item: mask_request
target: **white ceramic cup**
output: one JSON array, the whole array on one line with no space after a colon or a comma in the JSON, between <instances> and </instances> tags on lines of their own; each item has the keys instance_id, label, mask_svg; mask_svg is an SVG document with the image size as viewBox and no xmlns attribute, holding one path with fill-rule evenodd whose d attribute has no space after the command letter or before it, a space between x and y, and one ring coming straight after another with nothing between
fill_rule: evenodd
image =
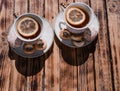
<instances>
[{"instance_id":1,"label":"white ceramic cup","mask_svg":"<svg viewBox=\"0 0 120 91\"><path fill-rule=\"evenodd\" d=\"M73 33L83 33L86 29L87 27L88 29L94 17L94 13L92 9L86 4L81 2L77 2L69 4L66 8L62 6L61 7L64 13L63 12L64 16L64 19L66 26L68 30L69 31ZM74 7L74 6L79 8L79 7L86 11L88 13L89 17L89 21L84 27L78 28L72 26L67 22L66 17L66 13L69 8Z\"/></svg>"},{"instance_id":2,"label":"white ceramic cup","mask_svg":"<svg viewBox=\"0 0 120 91\"><path fill-rule=\"evenodd\" d=\"M43 29L42 31L43 25L42 18L35 14L31 13L26 13L24 14L23 14L15 19L14 26L15 27L14 31L17 37L21 40L25 42L31 42L36 40L39 39L43 31ZM16 25L18 21L21 17L25 17L24 16L32 17L34 19L38 22L41 28L40 34L34 38L32 39L27 39L21 36L16 29L17 29L16 26Z\"/></svg>"}]
</instances>

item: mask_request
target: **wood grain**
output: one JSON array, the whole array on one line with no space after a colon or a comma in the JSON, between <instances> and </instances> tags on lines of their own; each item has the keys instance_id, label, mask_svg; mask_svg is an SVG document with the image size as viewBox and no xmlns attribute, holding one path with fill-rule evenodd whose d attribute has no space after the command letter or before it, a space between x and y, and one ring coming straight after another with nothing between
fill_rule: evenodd
<instances>
[{"instance_id":1,"label":"wood grain","mask_svg":"<svg viewBox=\"0 0 120 91\"><path fill-rule=\"evenodd\" d=\"M96 90L99 91L112 91L112 86L111 73L111 69L110 56L109 45L107 31L107 23L106 19L107 20L105 8L105 1L101 0L97 1L99 0L94 0L94 1L92 0L91 2L91 6L94 10L99 20L100 24L100 30L98 36L98 42L96 48L96 50L94 54L95 69L96 81Z\"/></svg>"},{"instance_id":2,"label":"wood grain","mask_svg":"<svg viewBox=\"0 0 120 91\"><path fill-rule=\"evenodd\" d=\"M119 68L120 62L119 63L120 56L120 35L119 31L120 25L120 0L0 0L0 91L119 91L120 89L120 66ZM76 49L70 48L61 44L57 39L54 43L53 48L53 53L51 47L50 51L41 57L33 59L22 58L15 54L10 51L9 46L7 40L7 34L14 20L13 13L14 13L18 16L24 13L28 12L37 14L46 18L54 29L54 21L56 17L60 11L59 5L62 3L70 4L72 2L84 2L91 6L98 18L100 23L100 31L98 35L98 39L95 50L95 42L89 46L82 48ZM11 59L15 56L15 60Z\"/></svg>"},{"instance_id":3,"label":"wood grain","mask_svg":"<svg viewBox=\"0 0 120 91\"><path fill-rule=\"evenodd\" d=\"M95 91L95 86L94 79L95 81L94 77L95 79L94 74L94 65L93 61L94 63L93 54L94 51L92 51L94 48L95 44L93 43L91 43L91 44L83 48L78 48L76 52L77 52L77 64L82 64L78 66L78 91ZM89 5L90 5L90 4L89 0L75 0L75 2L83 2ZM89 52L90 50L91 52L92 53Z\"/></svg>"},{"instance_id":4,"label":"wood grain","mask_svg":"<svg viewBox=\"0 0 120 91\"><path fill-rule=\"evenodd\" d=\"M25 0L14 0L15 4L14 12L16 15L17 16L21 15L21 14L29 12L28 11L28 1L27 0L23 1Z\"/></svg>"},{"instance_id":5,"label":"wood grain","mask_svg":"<svg viewBox=\"0 0 120 91\"><path fill-rule=\"evenodd\" d=\"M9 52L7 40L5 39L7 39L7 35L9 27L10 27L10 23L14 22L13 21L13 15L12 17L13 9L13 4L12 6L13 1L11 0L7 1L5 0L1 0L0 3L0 91L8 91L9 89L10 84L9 86L10 81L9 78L10 80L11 66L11 61L8 56L8 50Z\"/></svg>"},{"instance_id":6,"label":"wood grain","mask_svg":"<svg viewBox=\"0 0 120 91\"><path fill-rule=\"evenodd\" d=\"M20 62L13 60L11 60L11 66L10 77L9 82L10 80L9 85L9 90L6 91L22 91L26 90L26 87L27 83L26 85L27 80L25 76L24 77L25 74L24 75L18 70L22 70L23 73L27 73L26 72L26 68L27 70L26 65L27 63L23 61L26 61L21 58L19 58L19 60Z\"/></svg>"},{"instance_id":7,"label":"wood grain","mask_svg":"<svg viewBox=\"0 0 120 91\"><path fill-rule=\"evenodd\" d=\"M33 60L29 59L31 60L28 60L32 62L28 62L28 72L31 73L33 73L28 77L27 78L27 91L42 91L44 86L43 82L44 78L43 76L44 74L44 70L45 60L45 56L43 55L42 57L31 59ZM29 12L32 13L36 14L40 16L43 16L44 15L43 8L44 10L44 6L43 3L44 5L44 0L29 0L29 6L28 4L29 8Z\"/></svg>"},{"instance_id":8,"label":"wood grain","mask_svg":"<svg viewBox=\"0 0 120 91\"><path fill-rule=\"evenodd\" d=\"M56 44L54 41L54 43L53 52L46 61L45 64L45 91L59 91L59 73L60 75L59 70L59 60L60 62L59 55L59 49ZM54 26L54 22L56 15L57 17L58 11L58 0L45 0L45 17L49 22L52 27Z\"/></svg>"},{"instance_id":9,"label":"wood grain","mask_svg":"<svg viewBox=\"0 0 120 91\"><path fill-rule=\"evenodd\" d=\"M13 59L9 60L12 62L10 62L11 66L10 79L9 78L10 81L9 86L9 90L12 91L22 91L26 90L26 80L27 80L25 76L25 75L27 68L26 69L27 63L23 61L26 61L21 58L22 57L15 56L15 60L11 60ZM17 17L18 16L22 14L27 12L27 1L21 0L16 0L10 4L13 5L14 5L14 9L11 11L14 11L10 14L8 15L12 15L8 17L11 17L13 21L14 20L13 13L16 13ZM10 23L12 26L13 23L14 22ZM15 55L11 53L10 53L10 55ZM22 69L22 74L21 72ZM12 1L14 0L10 0Z\"/></svg>"},{"instance_id":10,"label":"wood grain","mask_svg":"<svg viewBox=\"0 0 120 91\"><path fill-rule=\"evenodd\" d=\"M16 69L15 64L15 60L10 60L8 56L8 52L9 48L7 41L7 35L6 35L9 30L11 25L12 25L14 19L13 16L14 6L14 2L13 0L5 1L7 0L2 0L1 3L1 19L2 17L1 22L1 27L2 29L0 29L1 30L2 30L1 37L2 39L2 43L1 43L2 45L1 50L2 48L1 55L2 59L1 60L1 64L0 64L2 69L1 70L1 78L0 82L1 86L0 89L1 87L1 91L9 91L7 90L11 91L20 90L24 90L24 84L23 84L25 79L24 76L21 76ZM18 85L15 84L18 83Z\"/></svg>"},{"instance_id":11,"label":"wood grain","mask_svg":"<svg viewBox=\"0 0 120 91\"><path fill-rule=\"evenodd\" d=\"M118 0L106 0L108 16L108 30L110 38L110 43L112 57L111 55L112 58L111 61L112 59L112 64L113 70L112 75L113 73L113 80L114 82L113 81L114 89L116 91L120 91L120 68L119 64L120 66L120 60L119 62L120 58L120 40L119 42L120 36L120 31L119 33L120 25L120 1Z\"/></svg>"},{"instance_id":12,"label":"wood grain","mask_svg":"<svg viewBox=\"0 0 120 91\"><path fill-rule=\"evenodd\" d=\"M77 76L77 71L76 62L76 58L75 54L76 50L68 47L64 45L62 45L62 50L60 50L60 56L59 54L60 58L60 64L59 62L60 66L60 91L77 91L78 90L77 85L77 79L78 81ZM59 4L63 3L64 4L69 4L73 2L75 1L73 0L68 0L70 1L66 0L67 1L63 0L59 0Z\"/></svg>"}]
</instances>

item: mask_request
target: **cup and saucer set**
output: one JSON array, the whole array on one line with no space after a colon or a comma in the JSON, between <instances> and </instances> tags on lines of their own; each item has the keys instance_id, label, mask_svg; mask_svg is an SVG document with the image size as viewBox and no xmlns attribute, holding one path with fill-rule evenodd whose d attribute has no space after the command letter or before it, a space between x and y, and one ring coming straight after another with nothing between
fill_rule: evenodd
<instances>
[{"instance_id":1,"label":"cup and saucer set","mask_svg":"<svg viewBox=\"0 0 120 91\"><path fill-rule=\"evenodd\" d=\"M54 39L54 34L53 30L48 21L44 18L32 13L28 13L24 14L16 18L14 22L9 31L8 38L7 36L9 44L11 49L17 54L25 58L33 58L41 56L49 50L53 43Z\"/></svg>"},{"instance_id":2,"label":"cup and saucer set","mask_svg":"<svg viewBox=\"0 0 120 91\"><path fill-rule=\"evenodd\" d=\"M99 23L97 18L93 11L87 4L80 2L74 2L76 3L72 3L66 7L65 8L62 4L61 8L61 12L58 15L55 22L55 33L57 37L60 41L62 43L67 46L74 48L78 48L86 46L92 42L96 37L99 31Z\"/></svg>"},{"instance_id":3,"label":"cup and saucer set","mask_svg":"<svg viewBox=\"0 0 120 91\"><path fill-rule=\"evenodd\" d=\"M60 42L68 46L69 47L77 48L85 46L91 43L96 37L99 31L99 23L97 18L93 11L89 6L84 3L80 2L76 2L70 4L66 7L61 6L62 11L60 12L56 18L54 26L54 30L53 32L53 30L48 21L44 18L35 14L31 13L22 14L22 15L16 18L14 22L9 31L8 37L8 41L11 48L15 53L23 57L28 58L32 58L41 56L47 52L49 50L53 43L54 39L54 32L55 32L56 35Z\"/></svg>"}]
</instances>

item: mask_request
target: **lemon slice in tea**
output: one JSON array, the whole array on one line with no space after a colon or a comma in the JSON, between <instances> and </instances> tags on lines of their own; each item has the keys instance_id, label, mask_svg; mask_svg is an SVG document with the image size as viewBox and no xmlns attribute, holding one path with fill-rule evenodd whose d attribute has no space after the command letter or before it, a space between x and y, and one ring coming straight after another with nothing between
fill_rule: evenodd
<instances>
[{"instance_id":1,"label":"lemon slice in tea","mask_svg":"<svg viewBox=\"0 0 120 91\"><path fill-rule=\"evenodd\" d=\"M68 9L66 13L66 19L68 23L74 26L77 26L85 22L86 16L83 10L80 9L75 7L72 7Z\"/></svg>"},{"instance_id":2,"label":"lemon slice in tea","mask_svg":"<svg viewBox=\"0 0 120 91\"><path fill-rule=\"evenodd\" d=\"M24 17L20 19L17 24L17 30L20 35L24 37L28 38L35 35L38 31L39 27L39 26L38 22L34 19L30 17Z\"/></svg>"}]
</instances>

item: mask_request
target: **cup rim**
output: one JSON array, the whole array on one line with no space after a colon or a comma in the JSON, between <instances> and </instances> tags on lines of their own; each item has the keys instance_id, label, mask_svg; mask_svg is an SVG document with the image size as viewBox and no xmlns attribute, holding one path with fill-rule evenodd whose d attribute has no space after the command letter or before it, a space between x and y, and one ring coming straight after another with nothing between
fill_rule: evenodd
<instances>
[{"instance_id":1,"label":"cup rim","mask_svg":"<svg viewBox=\"0 0 120 91\"><path fill-rule=\"evenodd\" d=\"M86 29L84 28L88 28L91 23L92 17L93 19L93 13L94 15L93 11L90 6L85 3L81 2L76 2L69 4L65 9L64 13L64 17L66 25L71 28L77 30L75 31ZM76 28L72 26L68 23L66 19L65 14L68 8L72 7L72 6L76 5L77 3L78 5L81 4L88 8L90 12L89 11L90 18L89 22L83 27L79 28ZM81 32L82 32L82 31L81 30Z\"/></svg>"},{"instance_id":2,"label":"cup rim","mask_svg":"<svg viewBox=\"0 0 120 91\"><path fill-rule=\"evenodd\" d=\"M40 38L42 31L43 26L42 19L41 17L36 14L32 13L26 13L22 14L18 17L15 19L14 24L14 30L17 37L23 41L27 42L31 42L36 40ZM41 31L38 36L32 39L27 39L21 36L16 30L16 24L18 20L22 17L24 17L25 16L31 16L33 19L34 17L33 16L38 17L41 21L42 24L40 24L41 30ZM39 21L38 19L37 21Z\"/></svg>"}]
</instances>

